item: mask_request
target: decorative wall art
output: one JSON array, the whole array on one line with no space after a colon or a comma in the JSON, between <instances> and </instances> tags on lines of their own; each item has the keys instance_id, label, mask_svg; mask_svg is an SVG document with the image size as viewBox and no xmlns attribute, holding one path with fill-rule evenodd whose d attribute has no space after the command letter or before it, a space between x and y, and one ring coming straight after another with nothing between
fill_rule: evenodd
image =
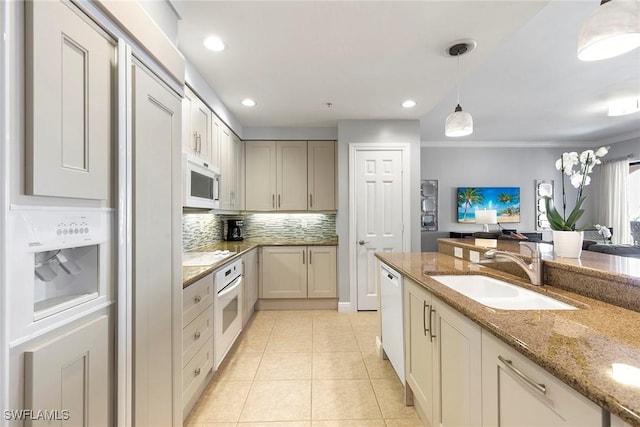
<instances>
[{"instance_id":1,"label":"decorative wall art","mask_svg":"<svg viewBox=\"0 0 640 427\"><path fill-rule=\"evenodd\" d=\"M476 223L475 214L475 210L495 209L497 212L497 219L498 223L520 223L520 187L458 187L457 192L457 222L472 224Z\"/></svg>"}]
</instances>

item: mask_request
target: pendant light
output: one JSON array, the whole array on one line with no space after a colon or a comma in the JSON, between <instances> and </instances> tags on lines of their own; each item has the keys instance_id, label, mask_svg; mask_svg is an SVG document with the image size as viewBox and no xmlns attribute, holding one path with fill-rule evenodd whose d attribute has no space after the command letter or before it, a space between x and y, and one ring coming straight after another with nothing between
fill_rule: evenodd
<instances>
[{"instance_id":1,"label":"pendant light","mask_svg":"<svg viewBox=\"0 0 640 427\"><path fill-rule=\"evenodd\" d=\"M467 42L453 44L445 53L445 55L457 57L457 78L458 82L457 97L457 105L453 113L452 113L446 118L445 129L445 135L449 137L459 137L472 134L473 130L473 120L471 114L462 110L460 103L460 56L469 52L475 47L475 42L471 43Z\"/></svg>"},{"instance_id":2,"label":"pendant light","mask_svg":"<svg viewBox=\"0 0 640 427\"><path fill-rule=\"evenodd\" d=\"M579 34L577 48L577 57L583 61L595 61L614 57L630 51L640 46L640 2L633 0L602 0L600 5L587 19L584 23Z\"/></svg>"}]
</instances>

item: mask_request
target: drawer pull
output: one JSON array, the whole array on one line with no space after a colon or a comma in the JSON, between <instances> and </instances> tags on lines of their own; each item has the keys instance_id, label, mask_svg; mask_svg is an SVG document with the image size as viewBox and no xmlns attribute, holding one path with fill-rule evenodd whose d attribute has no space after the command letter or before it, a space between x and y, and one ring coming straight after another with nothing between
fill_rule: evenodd
<instances>
[{"instance_id":1,"label":"drawer pull","mask_svg":"<svg viewBox=\"0 0 640 427\"><path fill-rule=\"evenodd\" d=\"M194 335L195 340L196 340L200 339L201 335L202 334L198 331L196 331Z\"/></svg>"},{"instance_id":2,"label":"drawer pull","mask_svg":"<svg viewBox=\"0 0 640 427\"><path fill-rule=\"evenodd\" d=\"M194 299L195 303L200 303L202 299L200 295L197 295Z\"/></svg>"},{"instance_id":3,"label":"drawer pull","mask_svg":"<svg viewBox=\"0 0 640 427\"><path fill-rule=\"evenodd\" d=\"M200 367L199 369L198 367L197 370L196 368L194 372L195 376L196 376L200 375L201 371Z\"/></svg>"},{"instance_id":4,"label":"drawer pull","mask_svg":"<svg viewBox=\"0 0 640 427\"><path fill-rule=\"evenodd\" d=\"M503 357L499 355L498 358L501 362L503 362L506 367L523 380L530 385L536 390L542 394L546 394L546 385L538 383L531 379L525 374L521 371L515 367L513 365L511 360L504 359Z\"/></svg>"},{"instance_id":5,"label":"drawer pull","mask_svg":"<svg viewBox=\"0 0 640 427\"><path fill-rule=\"evenodd\" d=\"M423 301L423 324L424 336L426 337L429 330L426 325L426 313L428 309L430 314L430 305L429 305L425 303L427 302Z\"/></svg>"}]
</instances>

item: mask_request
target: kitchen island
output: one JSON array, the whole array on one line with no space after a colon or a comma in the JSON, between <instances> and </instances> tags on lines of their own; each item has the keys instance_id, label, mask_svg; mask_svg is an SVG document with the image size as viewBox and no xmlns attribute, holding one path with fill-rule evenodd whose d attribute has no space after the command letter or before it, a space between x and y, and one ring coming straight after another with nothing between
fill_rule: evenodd
<instances>
[{"instance_id":1,"label":"kitchen island","mask_svg":"<svg viewBox=\"0 0 640 427\"><path fill-rule=\"evenodd\" d=\"M529 285L527 280L513 274L490 267L501 263L492 263L480 256L477 263L468 261L470 251L482 253L490 248L475 247L469 239L444 239L440 243L440 253L376 253L379 259L419 285L515 350L593 402L632 425L640 425L640 320L638 312L555 286L534 287ZM547 295L575 306L578 310L563 311L547 310L500 310L487 307L441 284L429 277L444 274L485 275L501 279ZM578 265L580 261L552 260L547 253L544 266L551 270L557 268L570 273L571 283L566 286L592 286L588 282L595 279L624 284L633 296L640 288L638 277L634 275L637 260L596 254L590 254L582 260L583 266ZM627 366L630 373L620 378L613 373L613 364ZM464 252L456 251L461 258L450 256L446 252L454 253L454 247L462 248ZM517 244L501 250L520 251ZM596 266L608 265L610 270L598 270ZM592 260L591 255L606 257Z\"/></svg>"}]
</instances>

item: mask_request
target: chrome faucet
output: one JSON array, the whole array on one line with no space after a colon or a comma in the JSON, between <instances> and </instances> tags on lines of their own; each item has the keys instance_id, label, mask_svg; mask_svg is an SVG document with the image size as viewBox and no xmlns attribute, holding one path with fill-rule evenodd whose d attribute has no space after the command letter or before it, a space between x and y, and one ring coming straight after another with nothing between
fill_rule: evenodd
<instances>
[{"instance_id":1,"label":"chrome faucet","mask_svg":"<svg viewBox=\"0 0 640 427\"><path fill-rule=\"evenodd\" d=\"M541 255L539 251L529 246L524 242L520 242L520 245L526 247L531 253L531 257L532 261L531 264L527 264L520 258L512 253L493 249L486 252L485 256L491 259L500 257L509 259L514 262L526 272L530 280L532 285L539 286L543 285L543 264L541 259Z\"/></svg>"}]
</instances>

